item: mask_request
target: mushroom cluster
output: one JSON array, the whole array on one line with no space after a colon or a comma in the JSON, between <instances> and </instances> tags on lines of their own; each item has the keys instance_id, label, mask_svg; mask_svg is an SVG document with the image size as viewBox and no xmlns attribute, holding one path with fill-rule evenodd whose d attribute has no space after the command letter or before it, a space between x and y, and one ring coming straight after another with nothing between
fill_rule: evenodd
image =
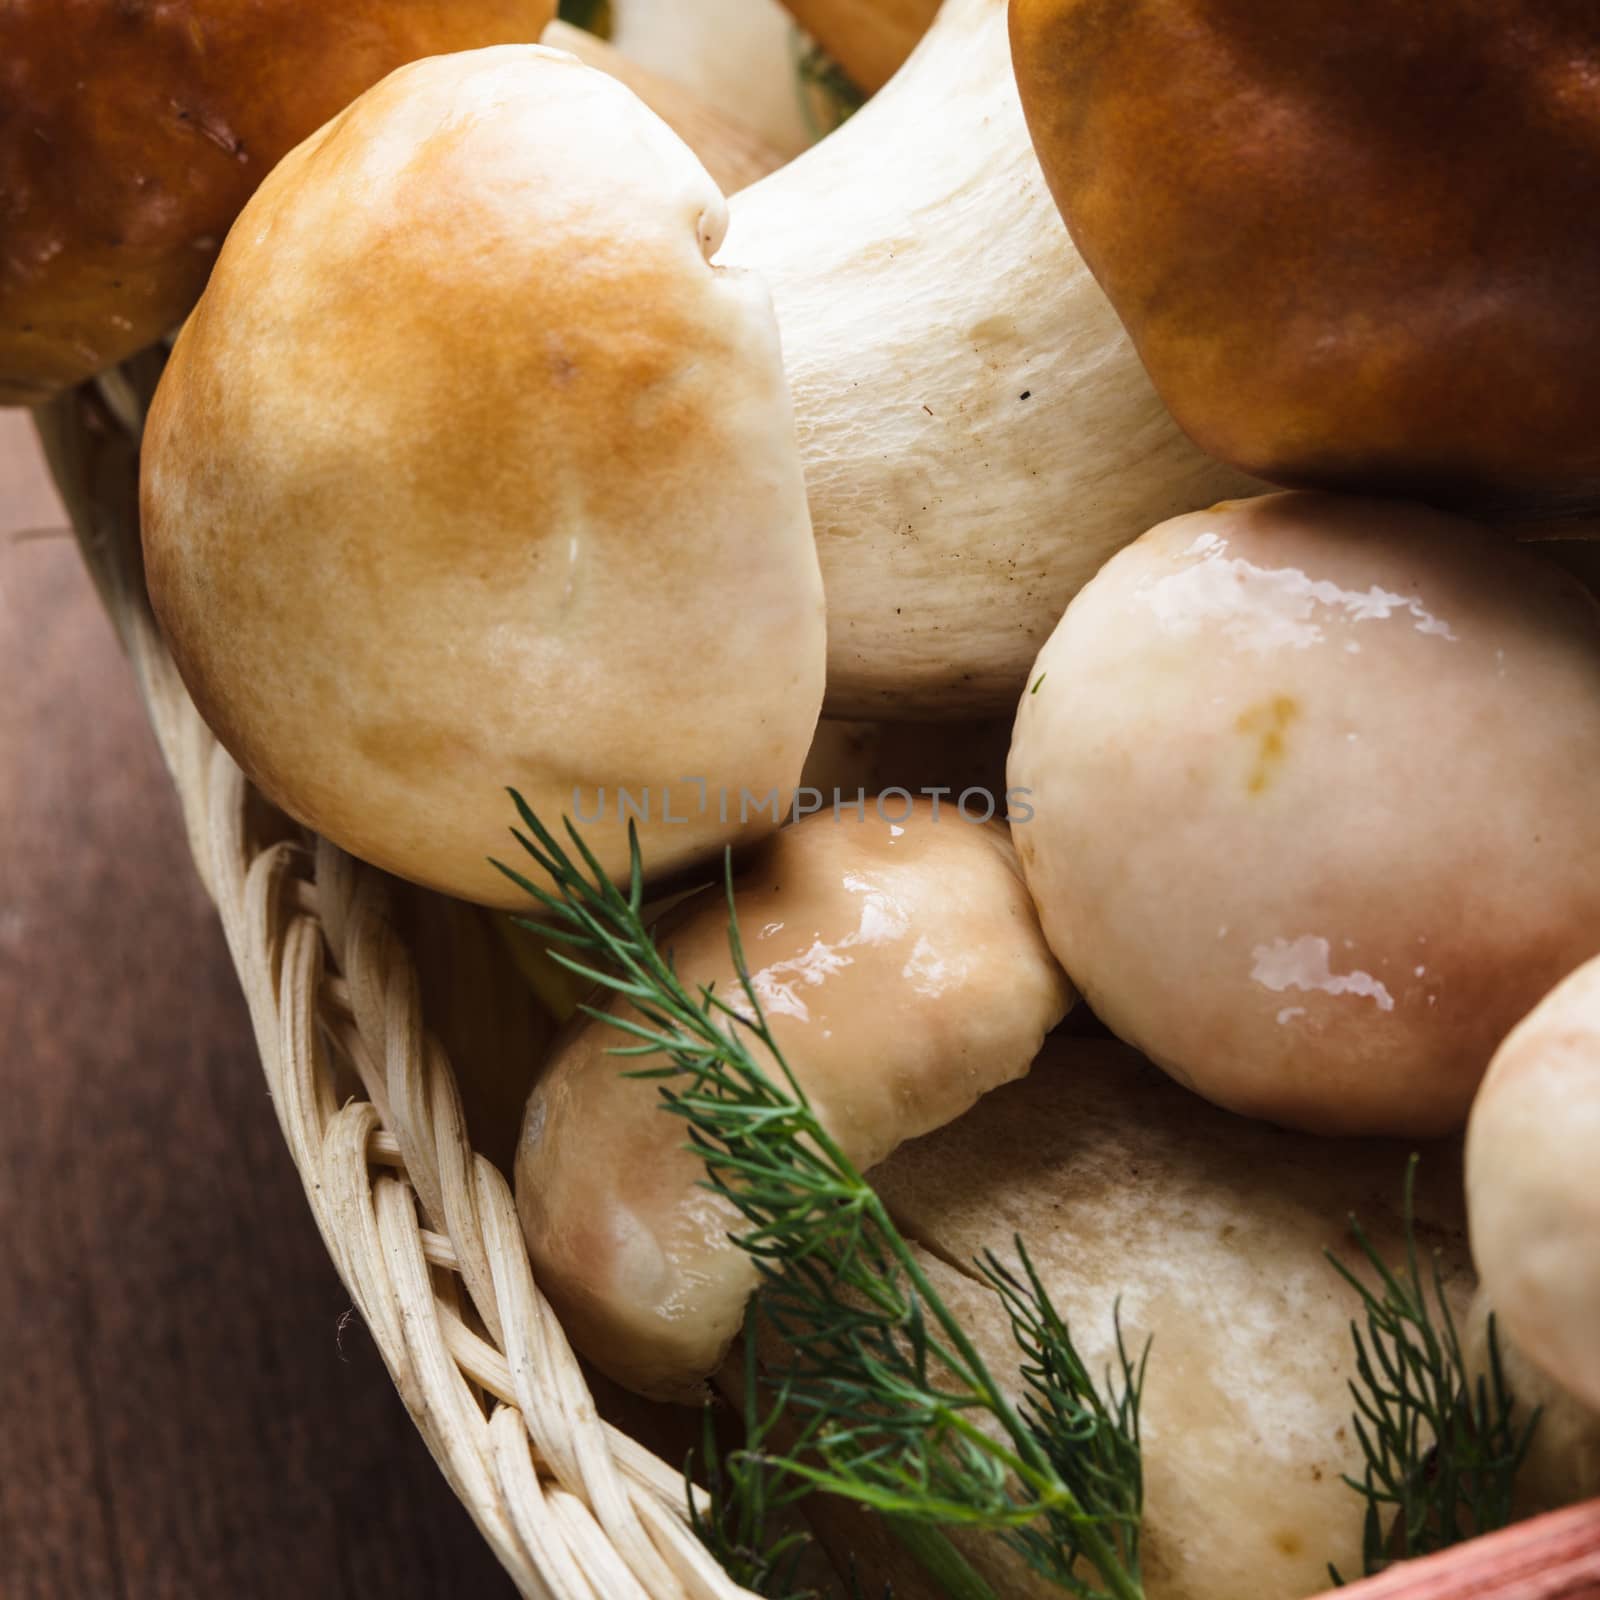
<instances>
[{"instance_id":1,"label":"mushroom cluster","mask_svg":"<svg viewBox=\"0 0 1600 1600\"><path fill-rule=\"evenodd\" d=\"M810 149L788 21L753 0L612 6L616 76L532 40L553 9L539 0L310 9L100 5L150 70L88 64L115 92L64 96L42 8L0 9L0 56L16 93L0 109L0 399L33 400L103 368L181 320L143 441L141 516L149 598L193 701L254 784L294 819L398 877L480 905L559 912L574 891L558 860L506 873L512 788L529 819L570 820L595 879L631 917L659 902L654 966L605 945L542 1060L516 1146L517 1201L537 1279L582 1355L639 1394L695 1403L717 1382L789 1233L756 1231L683 1130L684 1105L615 1049L662 1050L664 991L702 1005L701 1054L751 1038L750 1081L815 1119L785 1138L871 1180L904 1266L963 1330L952 1357L916 1301L902 1345L1003 1374L988 1404L1015 1423L1151 1337L1143 1458L1145 1569L1146 1600L1294 1600L1373 1556L1348 1401L1368 1267L1429 1241L1448 1355L1549 1408L1519 1509L1592 1483L1600 1407L1600 613L1590 560L1554 560L1501 525L1586 512L1600 496L1593 186L1600 141L1600 15L1584 4L1270 8L1249 0L793 0L789 10L875 95ZM963 1569L997 1593L1054 1593L1014 1528L943 1501ZM1008 1283L1060 1310L1085 1359L1063 1377L1018 1330ZM1397 1209L1408 1144L1430 1139L1414 1213ZM792 1331L748 1346L774 1372L794 1357ZM872 1369L858 1427L897 1392ZM1047 1470L1022 1449L989 1488ZM777 169L728 197L711 175ZM929 1412L930 1435L984 1429Z\"/></svg>"}]
</instances>

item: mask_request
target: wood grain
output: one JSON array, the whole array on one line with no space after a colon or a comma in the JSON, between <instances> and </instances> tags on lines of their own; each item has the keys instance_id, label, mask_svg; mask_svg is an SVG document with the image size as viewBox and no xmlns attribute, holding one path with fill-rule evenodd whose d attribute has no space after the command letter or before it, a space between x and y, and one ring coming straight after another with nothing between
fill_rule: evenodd
<instances>
[{"instance_id":1,"label":"wood grain","mask_svg":"<svg viewBox=\"0 0 1600 1600\"><path fill-rule=\"evenodd\" d=\"M263 1600L300 1595L333 1600L508 1600L513 1592L435 1469L358 1324L340 1325L349 1304L328 1264L279 1136L220 935L187 859L175 802L115 644L67 537L13 536L62 524L21 415L0 412L0 917L0 1463L0 1595L6 1600Z\"/></svg>"}]
</instances>

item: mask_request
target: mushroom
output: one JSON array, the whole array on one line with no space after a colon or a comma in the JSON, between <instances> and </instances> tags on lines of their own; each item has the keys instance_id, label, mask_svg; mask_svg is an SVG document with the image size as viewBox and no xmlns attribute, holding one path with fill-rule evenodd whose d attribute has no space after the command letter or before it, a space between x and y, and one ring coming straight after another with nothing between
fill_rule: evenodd
<instances>
[{"instance_id":1,"label":"mushroom","mask_svg":"<svg viewBox=\"0 0 1600 1600\"><path fill-rule=\"evenodd\" d=\"M940 0L783 0L788 9L859 87L869 93L877 92L893 76L928 29L939 8Z\"/></svg>"},{"instance_id":2,"label":"mushroom","mask_svg":"<svg viewBox=\"0 0 1600 1600\"><path fill-rule=\"evenodd\" d=\"M1150 1340L1140 1417L1145 1491L1140 1550L1146 1600L1279 1600L1323 1591L1330 1560L1346 1573L1360 1570L1365 1506L1340 1477L1361 1475L1364 1456L1350 1423L1355 1362L1350 1323L1362 1314L1357 1296L1323 1258L1325 1249L1372 1282L1347 1223L1352 1211L1386 1262L1404 1259L1402 1200L1408 1147L1385 1141L1331 1142L1283 1132L1209 1108L1116 1043L1053 1036L1030 1076L990 1095L959 1121L899 1150L872 1178L939 1293L1017 1403L1025 1398L1018 1350L1001 1303L969 1265L993 1250L1015 1271L1018 1234L1091 1374L1116 1371L1115 1318L1135 1359ZM1449 1304L1461 1315L1473 1288L1461 1217L1459 1152L1451 1144L1427 1149L1417 1174L1419 1236L1438 1249ZM952 1529L957 1546L996 1592L1016 1600L1046 1600L1061 1593L991 1538ZM862 1567L860 1591L878 1594L889 1576L899 1600L923 1600L928 1588L901 1565L886 1572Z\"/></svg>"},{"instance_id":3,"label":"mushroom","mask_svg":"<svg viewBox=\"0 0 1600 1600\"><path fill-rule=\"evenodd\" d=\"M754 989L790 1067L830 1132L857 1166L869 1169L899 1145L963 1114L980 1096L1028 1071L1045 1035L1067 1012L1072 994L1043 941L1002 828L970 824L925 802L854 816L815 815L769 840L736 884L735 906ZM586 1021L560 1041L528 1104L515 1170L518 1205L535 1270L577 1348L612 1378L655 1398L695 1400L733 1341L757 1277L752 1261L729 1237L741 1227L734 1207L704 1189L705 1164L688 1149L685 1126L661 1109L658 1085L623 1075L634 1065L610 1053L629 1040L604 1022ZM713 982L724 999L739 993L728 945L728 902L717 889L692 904L664 942L690 991Z\"/></svg>"},{"instance_id":4,"label":"mushroom","mask_svg":"<svg viewBox=\"0 0 1600 1600\"><path fill-rule=\"evenodd\" d=\"M536 38L555 10L554 0L451 0L451 4L401 5L355 0L333 4L264 0L248 5L211 0L132 6L125 0L79 0L75 5L0 5L0 53L6 87L0 98L0 179L5 239L0 255L0 404L33 404L116 363L174 328L203 289L221 241L246 199L284 153L393 68L422 56Z\"/></svg>"},{"instance_id":5,"label":"mushroom","mask_svg":"<svg viewBox=\"0 0 1600 1600\"><path fill-rule=\"evenodd\" d=\"M569 57L530 45L441 57L398 71L284 160L245 210L168 365L146 429L142 505L150 597L194 701L247 774L291 815L383 869L462 898L527 905L487 861L508 842L510 784L548 817L577 814L603 861L624 872L629 817L636 817L650 868L662 873L773 829L801 772L822 695L826 626L793 423L769 296L755 277L709 266L726 218L724 199L690 152L623 87Z\"/></svg>"},{"instance_id":6,"label":"mushroom","mask_svg":"<svg viewBox=\"0 0 1600 1600\"><path fill-rule=\"evenodd\" d=\"M721 262L759 270L773 288L797 410L811 506L829 601L829 715L860 719L971 716L1013 705L1028 668L1069 599L1111 554L1151 522L1248 490L1247 481L1209 461L1183 437L1156 397L1120 324L1063 230L1027 136L1011 70L1003 0L950 0L901 74L834 136L735 199Z\"/></svg>"},{"instance_id":7,"label":"mushroom","mask_svg":"<svg viewBox=\"0 0 1600 1600\"><path fill-rule=\"evenodd\" d=\"M1496 1046L1539 997L1600 947L1600 636L1600 606L1575 579L1472 523L1407 504L1290 493L1216 507L1157 527L1115 558L1071 606L1039 659L1018 715L1007 781L1029 790L1033 819L1012 830L1049 942L1100 1019L1185 1083L1232 1110L1324 1133L1439 1134L1460 1127Z\"/></svg>"},{"instance_id":8,"label":"mushroom","mask_svg":"<svg viewBox=\"0 0 1600 1600\"><path fill-rule=\"evenodd\" d=\"M1085 258L1127 323L1164 398L1199 443L1240 468L1289 486L1360 490L1547 515L1600 506L1600 318L1594 313L1600 234L1594 175L1600 164L1600 26L1593 0L1501 0L1353 8L1348 0L1298 0L1290 27L1281 0L1011 0L1017 78L1045 170Z\"/></svg>"},{"instance_id":9,"label":"mushroom","mask_svg":"<svg viewBox=\"0 0 1600 1600\"><path fill-rule=\"evenodd\" d=\"M1600 1412L1600 1046L1600 960L1573 973L1513 1031L1496 1054L1470 1117L1467 1145L1467 1193L1473 1250L1490 1303L1524 1355L1593 1412ZM1580 801L1584 781L1573 768Z\"/></svg>"}]
</instances>

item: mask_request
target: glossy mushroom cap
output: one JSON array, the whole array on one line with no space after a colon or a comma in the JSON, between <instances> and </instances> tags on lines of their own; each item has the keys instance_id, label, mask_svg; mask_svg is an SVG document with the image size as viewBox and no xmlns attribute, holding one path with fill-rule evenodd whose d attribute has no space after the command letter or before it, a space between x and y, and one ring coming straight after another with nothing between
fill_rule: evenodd
<instances>
[{"instance_id":1,"label":"glossy mushroom cap","mask_svg":"<svg viewBox=\"0 0 1600 1600\"><path fill-rule=\"evenodd\" d=\"M394 74L285 159L245 210L167 367L145 435L142 512L149 593L186 684L207 721L260 788L297 819L386 870L463 898L527 906L487 859L511 854L512 786L549 822L575 814L610 871L626 872L629 791L650 869L664 872L770 831L801 770L821 703L825 642L822 592L775 319L760 280L709 266L725 220L725 200L687 148L625 88L566 56L529 45L434 58Z\"/></svg>"},{"instance_id":2,"label":"glossy mushroom cap","mask_svg":"<svg viewBox=\"0 0 1600 1600\"><path fill-rule=\"evenodd\" d=\"M1125 321L1164 400L1194 440L1225 461L1283 485L1415 494L1434 501L1552 512L1600 503L1600 324L1593 287L1600 276L1600 12L1590 0L1416 0L1374 7L1343 0L1297 0L1290 15L1280 0L1011 0L1011 26L1019 84L1040 159L1079 249Z\"/></svg>"},{"instance_id":3,"label":"glossy mushroom cap","mask_svg":"<svg viewBox=\"0 0 1600 1600\"><path fill-rule=\"evenodd\" d=\"M554 0L312 0L166 0L160 5L109 0L10 0L0 13L0 404L34 403L119 361L175 328L199 295L231 223L249 196L287 151L392 69L419 57L487 45L536 40L555 10Z\"/></svg>"},{"instance_id":4,"label":"glossy mushroom cap","mask_svg":"<svg viewBox=\"0 0 1600 1600\"><path fill-rule=\"evenodd\" d=\"M827 1127L859 1169L871 1168L903 1142L954 1120L994 1087L1026 1074L1043 1040L1071 1004L1071 990L1046 948L1003 828L971 824L921 801L904 823L822 813L776 836L738 882L736 906L748 967L779 1047ZM693 1400L735 1337L756 1279L753 1264L728 1238L742 1226L733 1206L704 1191L704 1162L688 1151L685 1124L661 1109L658 1085L622 1076L640 1064L607 1053L629 1040L613 1028L587 1021L567 1037L529 1101L517 1163L518 1204L537 1277L578 1348L608 1374L643 1394ZM727 900L717 889L695 903L664 943L689 989L712 982L725 998L739 993L727 941Z\"/></svg>"},{"instance_id":5,"label":"glossy mushroom cap","mask_svg":"<svg viewBox=\"0 0 1600 1600\"><path fill-rule=\"evenodd\" d=\"M1007 781L1031 789L1036 819L1013 832L1051 946L1100 1018L1184 1082L1232 1110L1324 1133L1437 1134L1459 1127L1497 1044L1543 993L1600 947L1600 610L1576 580L1471 524L1411 505L1292 494L1224 505L1159 526L1113 559L1072 605L1039 660L1019 713Z\"/></svg>"}]
</instances>

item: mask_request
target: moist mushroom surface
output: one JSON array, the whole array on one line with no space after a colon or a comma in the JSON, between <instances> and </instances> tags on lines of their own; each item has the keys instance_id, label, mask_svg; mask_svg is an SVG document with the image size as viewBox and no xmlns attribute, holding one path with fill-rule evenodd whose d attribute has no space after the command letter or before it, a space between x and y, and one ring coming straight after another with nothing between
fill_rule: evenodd
<instances>
[{"instance_id":1,"label":"moist mushroom surface","mask_svg":"<svg viewBox=\"0 0 1600 1600\"><path fill-rule=\"evenodd\" d=\"M1034 821L1013 831L1050 943L1099 1017L1179 1078L1227 1108L1318 1131L1432 1134L1459 1127L1497 1044L1545 991L1600 947L1600 607L1575 579L1472 524L1415 506L1293 493L1225 505L1157 527L1117 556L1073 604L1039 659L1019 711L1007 781L1033 790Z\"/></svg>"},{"instance_id":2,"label":"moist mushroom surface","mask_svg":"<svg viewBox=\"0 0 1600 1600\"><path fill-rule=\"evenodd\" d=\"M1044 943L1002 827L969 824L922 801L900 822L818 814L774 837L738 881L735 904L752 984L782 1052L823 1122L858 1168L871 1168L902 1142L957 1118L987 1091L1028 1071L1044 1037L1070 1007L1071 991ZM537 1276L579 1349L611 1376L646 1394L691 1400L718 1365L740 1325L757 1274L751 1259L730 1240L741 1224L733 1206L704 1190L705 1162L688 1148L685 1124L662 1110L658 1085L624 1076L635 1064L610 1053L629 1038L603 1023L588 1020L567 1035L529 1101L517 1162L517 1200ZM687 988L713 983L724 998L737 998L725 896L713 889L662 940Z\"/></svg>"}]
</instances>

